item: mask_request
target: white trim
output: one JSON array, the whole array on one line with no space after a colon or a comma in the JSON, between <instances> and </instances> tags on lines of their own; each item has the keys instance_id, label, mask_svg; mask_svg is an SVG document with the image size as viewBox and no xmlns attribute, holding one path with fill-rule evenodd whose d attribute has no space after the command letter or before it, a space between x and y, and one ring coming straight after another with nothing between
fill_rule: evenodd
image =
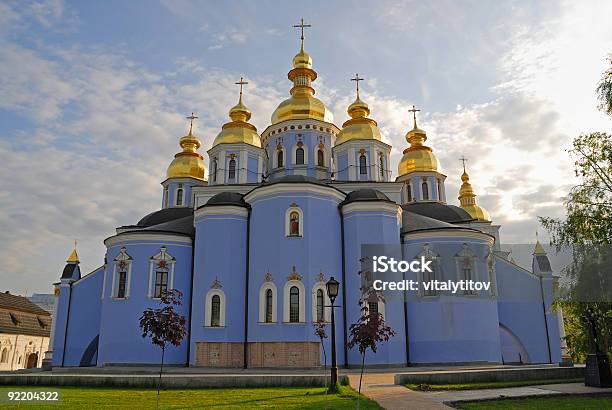
<instances>
[{"instance_id":1,"label":"white trim","mask_svg":"<svg viewBox=\"0 0 612 410\"><path fill-rule=\"evenodd\" d=\"M469 247L467 243L464 243L462 249L455 255L455 259L457 272L457 280L478 280L477 261L476 254ZM463 262L467 260L470 264L469 268L470 272L470 277L466 279L463 275L463 271L464 269ZM474 296L472 295L477 295L476 291L464 290L462 295Z\"/></svg>"},{"instance_id":2,"label":"white trim","mask_svg":"<svg viewBox=\"0 0 612 410\"><path fill-rule=\"evenodd\" d=\"M225 316L226 302L225 293L220 289L210 289L205 297L205 327L211 327L212 317L212 297L217 294L220 298L220 309L219 326L220 328L225 327Z\"/></svg>"},{"instance_id":3,"label":"white trim","mask_svg":"<svg viewBox=\"0 0 612 410\"><path fill-rule=\"evenodd\" d=\"M282 145L280 151L278 148L274 148L273 161L273 169L282 168L286 168L287 164L286 157L286 151ZM279 166L278 161L278 152L281 151L282 153L283 163L282 167Z\"/></svg>"},{"instance_id":4,"label":"white trim","mask_svg":"<svg viewBox=\"0 0 612 410\"><path fill-rule=\"evenodd\" d=\"M318 322L317 311L317 292L319 289L323 291L324 298L323 303L324 304L323 311L323 318L325 322L330 323L331 321L331 307L330 309L331 302L327 294L326 286L324 282L318 282L313 285L312 291L312 322Z\"/></svg>"},{"instance_id":5,"label":"white trim","mask_svg":"<svg viewBox=\"0 0 612 410\"><path fill-rule=\"evenodd\" d=\"M260 155L258 155L257 158L258 167L257 174L257 181L258 183L262 181L263 171L264 159L265 158Z\"/></svg>"},{"instance_id":6,"label":"white trim","mask_svg":"<svg viewBox=\"0 0 612 410\"><path fill-rule=\"evenodd\" d=\"M344 194L335 188L324 186L316 185L309 183L286 183L281 182L255 188L245 195L245 201L251 203L261 196L272 195L276 195L284 193L294 193L298 192L301 194L317 194L335 197L340 202L345 199L345 194Z\"/></svg>"},{"instance_id":7,"label":"white trim","mask_svg":"<svg viewBox=\"0 0 612 410\"><path fill-rule=\"evenodd\" d=\"M378 308L378 312L384 317L382 318L386 320L385 315L385 302L382 300L378 299L377 302ZM362 304L362 306L364 306L369 312L369 301L366 300L361 303L365 303L365 305Z\"/></svg>"},{"instance_id":8,"label":"white trim","mask_svg":"<svg viewBox=\"0 0 612 410\"><path fill-rule=\"evenodd\" d=\"M348 177L349 181L355 181L357 178L357 174L355 164L355 152L356 154L355 148L351 147L352 148L349 148L347 153L348 157Z\"/></svg>"},{"instance_id":9,"label":"white trim","mask_svg":"<svg viewBox=\"0 0 612 410\"><path fill-rule=\"evenodd\" d=\"M134 240L138 240L162 242L166 243L171 241L183 243L192 243L192 239L188 236L184 235L179 235L168 233L152 233L148 234L142 233L135 233L127 234L123 233L123 234L114 235L104 240L104 244L109 248L115 244Z\"/></svg>"},{"instance_id":10,"label":"white trim","mask_svg":"<svg viewBox=\"0 0 612 410\"><path fill-rule=\"evenodd\" d=\"M431 230L426 232L405 233L403 236L405 240L416 241L421 241L423 240L428 241L435 237L436 238L444 238L449 237L456 238L458 237L476 239L484 241L492 245L494 242L494 237L486 233L473 231L462 230L460 226L457 230L446 229L442 229L438 231Z\"/></svg>"},{"instance_id":11,"label":"white trim","mask_svg":"<svg viewBox=\"0 0 612 410\"><path fill-rule=\"evenodd\" d=\"M302 140L302 146L300 147L296 144L292 147L292 165L296 165L299 166L303 165L307 165L309 164L308 159L309 161L309 152L308 147ZM304 154L304 163L302 164L297 164L296 159L296 152L298 148L303 148Z\"/></svg>"},{"instance_id":12,"label":"white trim","mask_svg":"<svg viewBox=\"0 0 612 410\"><path fill-rule=\"evenodd\" d=\"M210 206L201 208L195 211L194 217L196 222L200 219L205 216L220 215L235 215L247 217L248 213L248 209L244 207L228 205L220 205L218 206Z\"/></svg>"},{"instance_id":13,"label":"white trim","mask_svg":"<svg viewBox=\"0 0 612 410\"><path fill-rule=\"evenodd\" d=\"M105 289L106 288L107 266L104 266L103 279L102 289L101 294L101 298L103 301L104 297Z\"/></svg>"},{"instance_id":14,"label":"white trim","mask_svg":"<svg viewBox=\"0 0 612 410\"><path fill-rule=\"evenodd\" d=\"M114 258L113 263L114 266L111 293L111 298L119 300L127 299L130 295L131 283L131 276L133 259L127 252L126 248L122 247L118 255ZM118 274L120 273L117 269L118 262L122 261L126 262L127 266L126 271L126 278L125 293L123 297L118 297Z\"/></svg>"},{"instance_id":15,"label":"white trim","mask_svg":"<svg viewBox=\"0 0 612 410\"><path fill-rule=\"evenodd\" d=\"M285 237L304 237L303 229L304 223L304 218L303 211L299 207L295 206L291 206L286 210L285 217ZM299 219L299 226L298 224L299 231L299 235L291 235L290 218L290 214L297 211Z\"/></svg>"},{"instance_id":16,"label":"white trim","mask_svg":"<svg viewBox=\"0 0 612 410\"><path fill-rule=\"evenodd\" d=\"M238 183L242 184L246 183L247 179L248 167L248 152L244 150L241 150L239 154L239 162L240 166L238 171Z\"/></svg>"},{"instance_id":17,"label":"white trim","mask_svg":"<svg viewBox=\"0 0 612 410\"><path fill-rule=\"evenodd\" d=\"M342 211L343 215L353 212L360 211L370 211L387 212L395 214L400 213L400 216L402 211L400 206L394 203L379 201L364 201L362 202L353 202L346 205L342 207Z\"/></svg>"},{"instance_id":18,"label":"white trim","mask_svg":"<svg viewBox=\"0 0 612 410\"><path fill-rule=\"evenodd\" d=\"M283 291L283 323L295 323L297 322L290 322L290 290L292 286L297 286L299 290L299 323L305 323L305 288L302 282L297 280L290 280L285 283Z\"/></svg>"},{"instance_id":19,"label":"white trim","mask_svg":"<svg viewBox=\"0 0 612 410\"><path fill-rule=\"evenodd\" d=\"M174 198L174 204L171 206L176 207L180 207L184 206L185 202L185 188L182 183L178 183L175 189L174 195L173 200ZM177 200L178 198L178 194L179 188L182 191L181 200L179 204Z\"/></svg>"},{"instance_id":20,"label":"white trim","mask_svg":"<svg viewBox=\"0 0 612 410\"><path fill-rule=\"evenodd\" d=\"M266 282L260 287L259 296L259 323L277 323L278 318L277 313L277 289L276 285L272 282ZM272 322L266 322L266 292L268 289L272 290Z\"/></svg>"},{"instance_id":21,"label":"white trim","mask_svg":"<svg viewBox=\"0 0 612 410\"><path fill-rule=\"evenodd\" d=\"M157 269L154 269L155 262L165 261L169 266L165 268L168 274L168 278L167 289L170 290L174 289L173 285L174 281L174 270L176 259L168 253L166 247L162 246L157 254L153 256L149 259L149 278L147 298L158 299L160 298L154 296L154 290L156 278ZM155 272L155 278L154 275L154 270Z\"/></svg>"}]
</instances>

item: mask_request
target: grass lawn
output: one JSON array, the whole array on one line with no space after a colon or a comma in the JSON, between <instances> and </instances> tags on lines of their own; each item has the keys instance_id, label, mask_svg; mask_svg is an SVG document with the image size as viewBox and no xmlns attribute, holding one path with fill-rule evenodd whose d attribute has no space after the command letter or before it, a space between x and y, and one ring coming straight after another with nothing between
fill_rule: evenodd
<instances>
[{"instance_id":1,"label":"grass lawn","mask_svg":"<svg viewBox=\"0 0 612 410\"><path fill-rule=\"evenodd\" d=\"M555 397L547 397L512 399L472 402L465 402L456 404L455 408L459 409L474 410L489 409L520 410L553 410L597 410L612 409L612 398L608 396L557 396Z\"/></svg>"},{"instance_id":2,"label":"grass lawn","mask_svg":"<svg viewBox=\"0 0 612 410\"><path fill-rule=\"evenodd\" d=\"M518 381L506 381L486 382L457 384L407 384L404 386L412 390L423 391L454 390L490 389L526 386L547 384L570 383L583 382L585 378L577 378L575 379L550 379L540 380Z\"/></svg>"},{"instance_id":3,"label":"grass lawn","mask_svg":"<svg viewBox=\"0 0 612 410\"><path fill-rule=\"evenodd\" d=\"M289 409L355 409L357 400L357 393L349 387L340 386L340 393L331 395L325 395L325 388L310 387L298 388L245 388L223 389L165 390L160 393L160 408L166 409L205 408L225 409L248 408L272 409L270 408ZM154 409L156 404L156 390L116 388L57 387L21 386L0 386L0 406L4 409L30 408L35 409L47 408L52 409L75 408L88 409L101 408ZM61 399L59 403L51 404L31 404L24 402L19 405L6 405L7 391L24 391L26 390L43 391L61 391ZM362 409L382 409L376 403L362 396L360 401Z\"/></svg>"}]
</instances>

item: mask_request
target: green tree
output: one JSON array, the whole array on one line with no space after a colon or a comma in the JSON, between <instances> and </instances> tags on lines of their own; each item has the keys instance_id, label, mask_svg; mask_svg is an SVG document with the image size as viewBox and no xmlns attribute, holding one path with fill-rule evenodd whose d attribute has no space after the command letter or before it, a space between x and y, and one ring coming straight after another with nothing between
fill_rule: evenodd
<instances>
[{"instance_id":1,"label":"green tree","mask_svg":"<svg viewBox=\"0 0 612 410\"><path fill-rule=\"evenodd\" d=\"M600 81L597 86L596 90L599 102L599 108L603 111L609 115L612 115L612 54L608 58L608 62L610 63L610 67L604 72Z\"/></svg>"}]
</instances>

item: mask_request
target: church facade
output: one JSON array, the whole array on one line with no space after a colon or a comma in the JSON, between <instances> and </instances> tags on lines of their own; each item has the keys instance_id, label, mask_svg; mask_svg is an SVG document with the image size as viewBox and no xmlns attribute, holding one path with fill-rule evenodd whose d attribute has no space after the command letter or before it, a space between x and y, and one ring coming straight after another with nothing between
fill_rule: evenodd
<instances>
[{"instance_id":1,"label":"church facade","mask_svg":"<svg viewBox=\"0 0 612 410\"><path fill-rule=\"evenodd\" d=\"M362 306L379 311L397 334L374 354L369 352L365 363L378 366L475 363L553 363L561 361L562 326L558 312L551 310L555 278L543 248L536 245L532 272L515 265L500 248L499 228L479 204L464 168L458 206L446 199L445 180L433 150L426 145L427 134L417 126L416 108L396 179L389 168L391 147L383 141L376 121L370 117L370 108L359 96L347 109L350 118L339 127L322 101L314 97L317 74L303 44L287 76L292 83L290 95L274 112L269 126L260 133L249 121L252 114L243 102L242 84L239 99L207 152L208 162L199 151L202 141L193 133L193 113L189 133L180 139L181 151L174 156L162 185L161 209L146 216L134 225L122 226L104 242L107 250L102 267L82 276L76 252L71 255L55 290L57 299L50 354L54 366L102 366L122 364L158 364L160 349L142 337L137 321L146 307L160 307L160 296L165 290L176 289L183 293L183 303L177 310L188 319L188 336L180 346L167 348L164 361L168 364L213 367L318 367L324 363L321 345L312 325L317 321L330 322L330 306L324 284L333 276L340 282L340 293L335 303L338 362L341 367L361 364L359 351L347 348L349 326L358 320ZM364 245L384 245L396 250L401 259L409 260L424 256L434 261L434 270L425 277L409 273L402 279L491 281L491 289L452 295L441 290L387 294L383 292L375 299L364 299L362 268ZM326 351L330 352L330 338L324 341Z\"/></svg>"}]
</instances>

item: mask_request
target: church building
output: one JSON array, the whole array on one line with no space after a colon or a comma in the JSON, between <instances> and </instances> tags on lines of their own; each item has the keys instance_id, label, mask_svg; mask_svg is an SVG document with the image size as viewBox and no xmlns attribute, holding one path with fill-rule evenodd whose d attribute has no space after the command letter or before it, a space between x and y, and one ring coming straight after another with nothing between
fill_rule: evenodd
<instances>
[{"instance_id":1,"label":"church building","mask_svg":"<svg viewBox=\"0 0 612 410\"><path fill-rule=\"evenodd\" d=\"M288 367L315 368L323 365L323 353L313 325L318 321L330 322L331 310L325 284L332 276L341 283L335 314L338 365L348 367L362 364L358 349L347 349L350 325L358 320L363 305L380 312L397 335L365 358L367 365L384 366L485 363L555 363L561 360L562 321L551 307L555 277L541 244L536 247L531 272L518 266L501 250L499 228L478 202L467 172L453 177L462 181L458 202L446 196L444 176L424 130L418 128L415 106L395 179L390 164L391 145L385 143L370 108L359 94L359 75L355 101L346 108L350 118L340 126L334 123L332 113L315 95L316 73L311 56L304 50L303 23L300 49L287 76L291 83L288 97L277 106L266 129L260 131L252 124L241 78L238 103L229 110L229 118L210 145L205 147L194 131L192 115L188 134L179 140L180 149L170 164L161 187L161 208L132 225L117 227L116 234L104 240L106 250L101 267L83 275L77 257L70 258L56 286L57 291L50 355L54 367L158 364L161 350L141 335L138 320L145 308L160 308L160 295L172 288L183 293L183 303L177 310L187 319L188 334L180 346L167 348L164 361L170 365L233 368ZM490 289L452 294L446 291L384 292L374 299L363 299L363 246L378 245L397 250L401 259L409 261L423 256L432 261L432 273L406 273L402 279L491 281ZM329 337L323 344L329 353Z\"/></svg>"}]
</instances>

